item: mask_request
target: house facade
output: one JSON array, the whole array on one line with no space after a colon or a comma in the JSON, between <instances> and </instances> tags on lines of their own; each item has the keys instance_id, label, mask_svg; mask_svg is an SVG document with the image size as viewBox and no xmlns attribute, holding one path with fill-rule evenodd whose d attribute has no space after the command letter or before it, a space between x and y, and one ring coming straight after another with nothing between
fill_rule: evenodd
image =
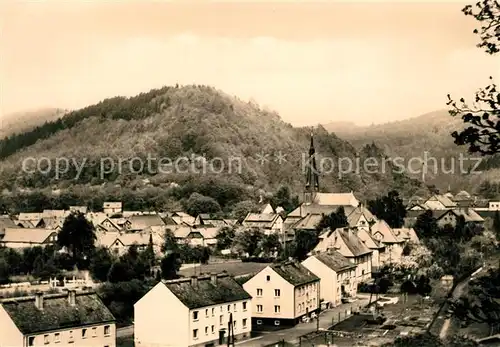
<instances>
[{"instance_id":1,"label":"house facade","mask_svg":"<svg viewBox=\"0 0 500 347\"><path fill-rule=\"evenodd\" d=\"M44 295L40 293L33 296L6 299L0 300L0 346L23 346L28 347L53 345L83 347L116 347L116 339L115 318L95 293L69 291L68 294L54 294Z\"/></svg>"},{"instance_id":2,"label":"house facade","mask_svg":"<svg viewBox=\"0 0 500 347\"><path fill-rule=\"evenodd\" d=\"M134 338L136 347L178 347L219 346L219 338L221 334L224 345L230 323L236 340L249 338L252 329L251 314L251 296L231 277L225 274L214 275L209 276L186 278L160 282L154 287L134 305Z\"/></svg>"},{"instance_id":3,"label":"house facade","mask_svg":"<svg viewBox=\"0 0 500 347\"><path fill-rule=\"evenodd\" d=\"M103 205L103 211L107 216L111 216L117 214L121 214L122 212L122 202L104 202Z\"/></svg>"},{"instance_id":4,"label":"house facade","mask_svg":"<svg viewBox=\"0 0 500 347\"><path fill-rule=\"evenodd\" d=\"M371 230L371 234L374 239L381 243L385 246L385 251L383 256L381 259L381 265L390 264L397 264L402 261L402 257L403 249L405 244L405 240L397 236L392 228L383 220L380 220L372 226Z\"/></svg>"},{"instance_id":5,"label":"house facade","mask_svg":"<svg viewBox=\"0 0 500 347\"><path fill-rule=\"evenodd\" d=\"M371 278L372 268L372 252L361 240L356 234L357 229L343 228L339 228L334 231L327 231L320 235L320 241L314 250L314 253L323 253L331 251L337 251L356 265L356 276L359 283L369 280Z\"/></svg>"},{"instance_id":6,"label":"house facade","mask_svg":"<svg viewBox=\"0 0 500 347\"><path fill-rule=\"evenodd\" d=\"M302 262L302 265L314 274L321 279L320 292L320 302L326 302L333 306L337 306L342 303L342 299L355 298L357 293L356 265L352 263L346 258L336 251L332 251L327 253L312 255Z\"/></svg>"},{"instance_id":7,"label":"house facade","mask_svg":"<svg viewBox=\"0 0 500 347\"><path fill-rule=\"evenodd\" d=\"M20 228L6 228L4 231L4 235L0 241L0 245L8 248L19 249L28 248L38 246L44 247L48 245L52 245L56 243L57 239L58 231L49 229Z\"/></svg>"},{"instance_id":8,"label":"house facade","mask_svg":"<svg viewBox=\"0 0 500 347\"><path fill-rule=\"evenodd\" d=\"M268 235L274 233L282 234L283 230L283 218L279 214L273 213L268 214L254 213L249 213L245 218L242 223L243 226L253 228L258 228L264 231L265 234Z\"/></svg>"},{"instance_id":9,"label":"house facade","mask_svg":"<svg viewBox=\"0 0 500 347\"><path fill-rule=\"evenodd\" d=\"M269 326L278 327L287 327L296 325L304 317L308 317L313 313L319 312L320 304L320 279L301 264L290 262L269 266L262 270L245 283L243 285L244 289L252 296L251 310L252 312L252 324L255 330L264 329Z\"/></svg>"}]
</instances>

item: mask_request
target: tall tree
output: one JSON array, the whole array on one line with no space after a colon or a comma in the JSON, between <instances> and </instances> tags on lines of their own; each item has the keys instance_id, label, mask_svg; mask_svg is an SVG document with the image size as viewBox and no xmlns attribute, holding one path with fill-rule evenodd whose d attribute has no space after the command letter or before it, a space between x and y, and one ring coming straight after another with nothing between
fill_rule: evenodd
<instances>
[{"instance_id":1,"label":"tall tree","mask_svg":"<svg viewBox=\"0 0 500 347\"><path fill-rule=\"evenodd\" d=\"M75 262L79 259L84 259L90 256L94 250L96 238L93 225L90 221L88 221L82 213L71 213L65 220L62 228L59 233L57 242L59 246L64 247L71 253Z\"/></svg>"},{"instance_id":2,"label":"tall tree","mask_svg":"<svg viewBox=\"0 0 500 347\"><path fill-rule=\"evenodd\" d=\"M251 257L252 256L258 256L261 250L260 248L261 242L264 237L264 233L260 229L254 228L248 228L236 233L234 240L233 247L241 253L246 254Z\"/></svg>"},{"instance_id":3,"label":"tall tree","mask_svg":"<svg viewBox=\"0 0 500 347\"><path fill-rule=\"evenodd\" d=\"M427 210L419 215L415 223L414 228L419 238L427 238L435 236L439 229L436 218L434 218L432 210Z\"/></svg>"},{"instance_id":4,"label":"tall tree","mask_svg":"<svg viewBox=\"0 0 500 347\"><path fill-rule=\"evenodd\" d=\"M166 229L164 236L164 241L161 247L161 252L165 253L169 251L177 251L179 248L179 246L172 230L168 229Z\"/></svg>"},{"instance_id":5,"label":"tall tree","mask_svg":"<svg viewBox=\"0 0 500 347\"><path fill-rule=\"evenodd\" d=\"M271 200L272 205L275 209L280 206L284 209L287 214L292 211L299 205L299 201L297 196L292 198L290 190L288 186L281 186Z\"/></svg>"},{"instance_id":6,"label":"tall tree","mask_svg":"<svg viewBox=\"0 0 500 347\"><path fill-rule=\"evenodd\" d=\"M478 90L475 95L474 103L467 102L462 98L458 101L454 100L448 95L449 100L447 104L451 106L450 113L453 116L461 116L464 123L469 125L464 130L452 132L452 135L457 145L467 145L470 153L478 153L482 155L491 155L496 153L500 153L500 120L499 116L500 108L500 94L495 83L491 83L484 88ZM471 16L477 20L481 25L479 29L474 29L474 33L479 35L480 40L478 47L484 49L488 54L493 55L499 53L500 25L500 3L496 0L482 0L473 5L468 5L463 8L463 13L467 16Z\"/></svg>"},{"instance_id":7,"label":"tall tree","mask_svg":"<svg viewBox=\"0 0 500 347\"><path fill-rule=\"evenodd\" d=\"M386 221L388 225L392 228L399 228L403 227L404 223L404 219L406 216L406 209L403 203L403 201L400 197L398 192L392 189L387 195L368 202L368 207L371 212L378 218Z\"/></svg>"},{"instance_id":8,"label":"tall tree","mask_svg":"<svg viewBox=\"0 0 500 347\"><path fill-rule=\"evenodd\" d=\"M319 241L318 234L316 231L308 230L297 230L295 233L295 237L291 247L290 255L297 260L301 261L307 258L308 253L312 251L315 248Z\"/></svg>"},{"instance_id":9,"label":"tall tree","mask_svg":"<svg viewBox=\"0 0 500 347\"><path fill-rule=\"evenodd\" d=\"M90 263L89 270L91 275L94 280L102 282L106 282L108 278L108 274L113 263L113 260L107 248L99 247L93 253Z\"/></svg>"},{"instance_id":10,"label":"tall tree","mask_svg":"<svg viewBox=\"0 0 500 347\"><path fill-rule=\"evenodd\" d=\"M177 273L179 271L181 264L180 255L176 252L167 252L167 254L162 258L160 268L161 266L161 274L162 278L166 280L178 278Z\"/></svg>"},{"instance_id":11,"label":"tall tree","mask_svg":"<svg viewBox=\"0 0 500 347\"><path fill-rule=\"evenodd\" d=\"M184 202L184 206L187 213L193 216L197 216L203 213L217 213L221 211L221 207L217 201L211 197L205 196L198 193L192 193L188 199Z\"/></svg>"},{"instance_id":12,"label":"tall tree","mask_svg":"<svg viewBox=\"0 0 500 347\"><path fill-rule=\"evenodd\" d=\"M230 227L223 227L217 232L216 237L217 242L216 245L216 249L220 251L223 250L230 249L233 243L234 238L235 236L235 232L234 228Z\"/></svg>"},{"instance_id":13,"label":"tall tree","mask_svg":"<svg viewBox=\"0 0 500 347\"><path fill-rule=\"evenodd\" d=\"M348 221L345 212L344 207L340 206L336 212L332 212L331 214L323 216L322 218L316 227L317 231L320 232L325 229L329 229L333 231L338 228L340 228L348 226Z\"/></svg>"},{"instance_id":14,"label":"tall tree","mask_svg":"<svg viewBox=\"0 0 500 347\"><path fill-rule=\"evenodd\" d=\"M500 213L497 211L496 210L494 215L493 222L493 231L495 234L498 241L500 242Z\"/></svg>"}]
</instances>

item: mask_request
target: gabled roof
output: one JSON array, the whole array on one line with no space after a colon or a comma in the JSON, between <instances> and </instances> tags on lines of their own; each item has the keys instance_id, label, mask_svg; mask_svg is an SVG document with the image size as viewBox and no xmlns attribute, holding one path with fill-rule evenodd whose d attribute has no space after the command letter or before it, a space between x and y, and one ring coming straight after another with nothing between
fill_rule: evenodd
<instances>
[{"instance_id":1,"label":"gabled roof","mask_svg":"<svg viewBox=\"0 0 500 347\"><path fill-rule=\"evenodd\" d=\"M114 322L115 318L109 310L95 293L81 292L75 294L75 306L70 306L68 298L68 294L51 294L43 296L43 310L41 311L35 306L35 297L33 296L6 299L0 300L0 303L14 323L24 335L78 327Z\"/></svg>"},{"instance_id":2,"label":"gabled roof","mask_svg":"<svg viewBox=\"0 0 500 347\"><path fill-rule=\"evenodd\" d=\"M313 203L321 205L340 206L349 206L358 207L359 202L354 195L353 192L348 193L316 193Z\"/></svg>"},{"instance_id":3,"label":"gabled roof","mask_svg":"<svg viewBox=\"0 0 500 347\"><path fill-rule=\"evenodd\" d=\"M380 220L374 224L371 228L371 235L377 239L376 234L379 233L382 235L382 238L379 240L384 243L401 243L402 241L397 238L392 229L384 220Z\"/></svg>"},{"instance_id":4,"label":"gabled roof","mask_svg":"<svg viewBox=\"0 0 500 347\"><path fill-rule=\"evenodd\" d=\"M135 244L139 246L143 246L149 244L150 233L136 233L130 232L132 233L110 232L105 232L97 236L99 237L97 241L99 245L110 248L118 240L122 245L127 247L131 246Z\"/></svg>"},{"instance_id":5,"label":"gabled roof","mask_svg":"<svg viewBox=\"0 0 500 347\"><path fill-rule=\"evenodd\" d=\"M288 214L287 217L303 217L309 214L323 215L321 214L327 215L337 211L340 205L321 205L312 203L314 204L303 204Z\"/></svg>"},{"instance_id":6,"label":"gabled roof","mask_svg":"<svg viewBox=\"0 0 500 347\"><path fill-rule=\"evenodd\" d=\"M323 217L322 215L313 214L309 214L295 222L291 225L291 228L295 229L310 230L315 230L317 225L319 224Z\"/></svg>"},{"instance_id":7,"label":"gabled roof","mask_svg":"<svg viewBox=\"0 0 500 347\"><path fill-rule=\"evenodd\" d=\"M419 243L419 239L414 229L412 228L395 228L393 230L395 234L400 240L405 241L409 241L415 243Z\"/></svg>"},{"instance_id":8,"label":"gabled roof","mask_svg":"<svg viewBox=\"0 0 500 347\"><path fill-rule=\"evenodd\" d=\"M437 211L433 214L436 219L439 220L446 215L450 213L451 213L458 217L459 216L463 216L465 220L465 222L480 222L478 223L484 222L484 219L474 210L470 208L468 209L452 209L441 211Z\"/></svg>"},{"instance_id":9,"label":"gabled roof","mask_svg":"<svg viewBox=\"0 0 500 347\"><path fill-rule=\"evenodd\" d=\"M356 257L371 253L372 252L361 240L354 232L353 230L345 230L342 228L340 228L335 231L342 239L349 250L350 250L354 257Z\"/></svg>"},{"instance_id":10,"label":"gabled roof","mask_svg":"<svg viewBox=\"0 0 500 347\"><path fill-rule=\"evenodd\" d=\"M103 208L117 208L121 209L122 207L122 202L104 202L103 204Z\"/></svg>"},{"instance_id":11,"label":"gabled roof","mask_svg":"<svg viewBox=\"0 0 500 347\"><path fill-rule=\"evenodd\" d=\"M57 230L49 229L22 228L5 228L5 234L1 241L3 243L16 243L37 244L41 244L49 238L53 233L57 234Z\"/></svg>"},{"instance_id":12,"label":"gabled roof","mask_svg":"<svg viewBox=\"0 0 500 347\"><path fill-rule=\"evenodd\" d=\"M164 222L159 215L155 214L153 215L148 215L132 216L127 219L131 222L131 226L130 229L133 230L142 230L147 228L151 226L161 226L166 224Z\"/></svg>"},{"instance_id":13,"label":"gabled roof","mask_svg":"<svg viewBox=\"0 0 500 347\"><path fill-rule=\"evenodd\" d=\"M193 285L191 278L184 278L175 280L161 281L184 305L190 309L194 309L238 301L245 300L250 300L251 296L233 278L226 274L218 274L216 283L212 283L211 276L203 276L197 278L197 284Z\"/></svg>"},{"instance_id":14,"label":"gabled roof","mask_svg":"<svg viewBox=\"0 0 500 347\"><path fill-rule=\"evenodd\" d=\"M336 251L331 251L327 253L321 253L313 256L321 262L332 270L338 273L348 270L355 269L356 265L352 263L345 257Z\"/></svg>"},{"instance_id":15,"label":"gabled roof","mask_svg":"<svg viewBox=\"0 0 500 347\"><path fill-rule=\"evenodd\" d=\"M270 265L270 267L284 279L292 285L297 286L314 282L321 280L301 264L293 262L284 262L286 263Z\"/></svg>"},{"instance_id":16,"label":"gabled roof","mask_svg":"<svg viewBox=\"0 0 500 347\"><path fill-rule=\"evenodd\" d=\"M456 203L451 200L447 197L443 195L436 194L432 196L424 203L425 204L423 205L430 209L438 209L442 207L440 206L444 206L444 208L451 208L456 206Z\"/></svg>"},{"instance_id":17,"label":"gabled roof","mask_svg":"<svg viewBox=\"0 0 500 347\"><path fill-rule=\"evenodd\" d=\"M21 212L18 217L18 220L21 221L32 221L39 220L42 218L42 214L40 213L23 213Z\"/></svg>"},{"instance_id":18,"label":"gabled roof","mask_svg":"<svg viewBox=\"0 0 500 347\"><path fill-rule=\"evenodd\" d=\"M356 232L356 236L362 241L364 245L370 249L381 249L385 248L385 245L378 241L373 238L369 231L368 231L364 229L361 229Z\"/></svg>"},{"instance_id":19,"label":"gabled roof","mask_svg":"<svg viewBox=\"0 0 500 347\"><path fill-rule=\"evenodd\" d=\"M253 213L249 213L245 218L242 223L244 226L254 227L271 228L274 224L281 216L278 214L267 214Z\"/></svg>"}]
</instances>

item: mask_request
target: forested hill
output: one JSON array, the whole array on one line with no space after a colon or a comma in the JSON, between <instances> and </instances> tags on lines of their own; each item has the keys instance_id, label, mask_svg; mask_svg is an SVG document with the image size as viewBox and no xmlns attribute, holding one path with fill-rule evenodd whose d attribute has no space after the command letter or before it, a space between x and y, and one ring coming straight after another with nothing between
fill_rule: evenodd
<instances>
[{"instance_id":1,"label":"forested hill","mask_svg":"<svg viewBox=\"0 0 500 347\"><path fill-rule=\"evenodd\" d=\"M124 199L128 196L135 196L134 201L153 200L154 207L159 208L194 191L213 197L224 207L235 201L254 197L260 189L271 191L282 185L288 185L296 194L302 190L304 178L303 162L308 150L311 128L295 128L284 122L275 112L263 109L254 103L244 102L208 86L187 86L183 87L166 87L130 98L116 97L67 114L62 118L45 124L25 133L14 135L0 142L0 181L5 192L36 191L59 189L57 194L67 194L63 204L76 203L78 199ZM419 188L420 183L389 171L370 174L363 172L359 175L354 172L339 175L337 167L332 171L328 165L322 169L321 186L326 191L356 191L367 199L394 187L409 195ZM158 172L154 161L152 170L127 164L119 166L117 162L136 157L146 161L148 157L176 159L185 156L195 160L200 165L199 156L204 156L209 163L215 158L223 158L226 167L221 173ZM322 126L314 129L316 150L319 160L327 156L335 166L339 158L351 158L354 163L357 152L349 143L328 132ZM24 158L51 158L52 170L48 170L46 162L40 166L48 173L22 171L22 165ZM69 168L58 174L53 170L56 158L70 158ZM108 172L101 177L101 163L116 163L114 171L106 166ZM277 164L274 156L280 153L285 160ZM373 148L360 151L361 156L367 156ZM258 160L262 153L265 159L263 164ZM241 158L239 164L230 158ZM92 203L99 206L100 200Z\"/></svg>"},{"instance_id":2,"label":"forested hill","mask_svg":"<svg viewBox=\"0 0 500 347\"><path fill-rule=\"evenodd\" d=\"M4 138L16 133L21 133L32 130L34 128L43 124L48 121L55 121L69 111L56 108L45 108L23 112L18 112L10 114L2 114L0 120L0 138Z\"/></svg>"},{"instance_id":3,"label":"forested hill","mask_svg":"<svg viewBox=\"0 0 500 347\"><path fill-rule=\"evenodd\" d=\"M367 144L374 143L385 151L388 156L393 157L399 156L404 158L423 157L425 151L429 152L427 156L445 160L446 168L451 167L451 158L455 158L456 164L461 154L465 157L473 157L468 152L466 146L457 146L452 138L451 133L464 127L463 121L458 117L454 118L450 116L447 110L440 110L417 117L400 121L363 127L353 125L349 127L342 123L338 126L335 122L323 125L327 130L335 133L341 138L352 143L355 148L361 148ZM452 190L459 191L463 189L473 191L478 186L481 179L486 176L461 174L462 173L448 174L441 172L437 174L431 173L427 176L426 183L435 185L442 190L446 190L450 185ZM500 165L500 161L493 158L483 160L484 163L480 169L485 170L497 167L496 162Z\"/></svg>"}]
</instances>

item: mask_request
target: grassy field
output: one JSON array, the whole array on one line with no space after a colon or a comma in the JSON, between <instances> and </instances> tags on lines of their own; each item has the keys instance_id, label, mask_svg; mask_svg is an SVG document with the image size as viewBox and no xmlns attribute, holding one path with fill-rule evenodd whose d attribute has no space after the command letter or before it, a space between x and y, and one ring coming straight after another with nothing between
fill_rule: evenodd
<instances>
[{"instance_id":1,"label":"grassy field","mask_svg":"<svg viewBox=\"0 0 500 347\"><path fill-rule=\"evenodd\" d=\"M257 272L269 265L265 263L255 263L247 262L249 263L239 262L228 262L226 263L209 264L193 267L195 268L184 269L178 272L181 276L188 277L202 274L219 273L225 270L232 276L239 276L252 273Z\"/></svg>"}]
</instances>

